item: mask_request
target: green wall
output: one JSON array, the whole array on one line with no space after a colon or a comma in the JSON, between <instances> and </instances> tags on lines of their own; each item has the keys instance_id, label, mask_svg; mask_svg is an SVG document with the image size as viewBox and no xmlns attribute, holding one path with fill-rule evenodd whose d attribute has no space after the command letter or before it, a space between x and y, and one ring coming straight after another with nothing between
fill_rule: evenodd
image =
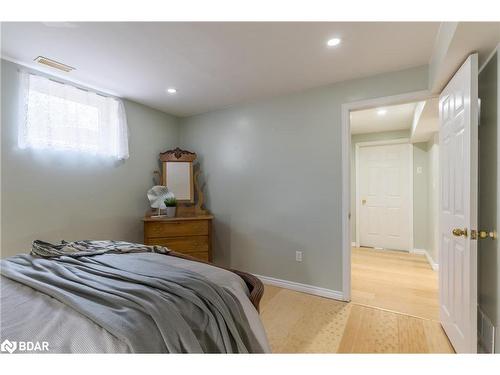
<instances>
[{"instance_id":1,"label":"green wall","mask_svg":"<svg viewBox=\"0 0 500 375\"><path fill-rule=\"evenodd\" d=\"M428 240L429 236L428 219L429 214L428 173L429 170L427 142L413 144L413 220L414 242L414 249L427 250L429 245ZM421 172L417 171L420 167Z\"/></svg>"},{"instance_id":2,"label":"green wall","mask_svg":"<svg viewBox=\"0 0 500 375\"><path fill-rule=\"evenodd\" d=\"M498 145L500 140L498 131L500 99L499 92L499 61L497 53L489 62L479 75L479 95L481 103L479 134L479 174L480 178L479 193L479 228L486 230L499 230L500 217L498 208L500 191L499 174L500 157L498 151ZM500 335L498 334L500 321L500 311L499 307L500 295L499 277L500 265L500 241L482 240L478 244L478 298L480 307L497 328L496 352L500 352Z\"/></svg>"},{"instance_id":3,"label":"green wall","mask_svg":"<svg viewBox=\"0 0 500 375\"><path fill-rule=\"evenodd\" d=\"M181 146L197 152L207 181L207 204L215 216L215 261L257 274L316 286L338 291L342 290L341 173L341 107L342 103L427 89L427 67L420 67L336 84L287 95L265 99L187 118L181 119L180 130ZM303 251L303 262L295 262L295 251Z\"/></svg>"},{"instance_id":4,"label":"green wall","mask_svg":"<svg viewBox=\"0 0 500 375\"><path fill-rule=\"evenodd\" d=\"M439 262L439 133L435 133L433 137L427 142L427 155L428 159L427 164L427 179L428 183L427 192L427 202L428 206L427 211L427 226L428 230L427 235L426 245L425 249L428 253L433 262L437 265Z\"/></svg>"}]
</instances>

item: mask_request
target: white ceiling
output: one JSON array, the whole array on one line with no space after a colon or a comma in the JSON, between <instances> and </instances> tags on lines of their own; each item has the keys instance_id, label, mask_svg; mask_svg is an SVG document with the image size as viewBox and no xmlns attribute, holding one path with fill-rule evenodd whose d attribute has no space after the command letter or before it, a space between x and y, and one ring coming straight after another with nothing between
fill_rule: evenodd
<instances>
[{"instance_id":1,"label":"white ceiling","mask_svg":"<svg viewBox=\"0 0 500 375\"><path fill-rule=\"evenodd\" d=\"M105 22L101 23L2 23L2 57L33 66L33 59L41 55L77 68L74 72L68 73L65 78L180 116L196 114L259 98L301 90L340 81L428 64L432 51L439 23L406 22L402 23L288 23L140 23ZM343 43L335 48L326 48L326 41L332 37L342 37ZM178 95L166 95L165 89L172 86L178 89Z\"/></svg>"},{"instance_id":2,"label":"white ceiling","mask_svg":"<svg viewBox=\"0 0 500 375\"><path fill-rule=\"evenodd\" d=\"M408 104L403 104L370 109L351 112L350 116L351 134L359 134L383 132L401 130L408 130L412 127L414 113L417 103L406 103ZM377 113L379 109L383 109L387 111L385 115L380 115Z\"/></svg>"},{"instance_id":3,"label":"white ceiling","mask_svg":"<svg viewBox=\"0 0 500 375\"><path fill-rule=\"evenodd\" d=\"M464 62L469 54L477 52L480 67L500 42L500 22L459 22L457 28L449 45L440 70L437 74L436 81L431 83L433 91L437 93L440 92L452 76Z\"/></svg>"}]
</instances>

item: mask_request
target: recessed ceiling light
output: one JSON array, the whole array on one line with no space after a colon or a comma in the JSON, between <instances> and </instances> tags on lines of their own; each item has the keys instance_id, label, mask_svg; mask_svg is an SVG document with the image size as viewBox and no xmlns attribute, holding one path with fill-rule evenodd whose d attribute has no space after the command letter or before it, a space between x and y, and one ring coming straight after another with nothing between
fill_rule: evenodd
<instances>
[{"instance_id":1,"label":"recessed ceiling light","mask_svg":"<svg viewBox=\"0 0 500 375\"><path fill-rule=\"evenodd\" d=\"M175 94L177 93L177 89L175 88L169 88L165 91L167 91L167 93L171 94Z\"/></svg>"},{"instance_id":2,"label":"recessed ceiling light","mask_svg":"<svg viewBox=\"0 0 500 375\"><path fill-rule=\"evenodd\" d=\"M387 110L385 109L378 109L377 111L377 115L382 116L386 115L387 114Z\"/></svg>"},{"instance_id":3,"label":"recessed ceiling light","mask_svg":"<svg viewBox=\"0 0 500 375\"><path fill-rule=\"evenodd\" d=\"M338 46L341 42L341 39L339 38L332 38L327 41L327 45L330 47Z\"/></svg>"}]
</instances>

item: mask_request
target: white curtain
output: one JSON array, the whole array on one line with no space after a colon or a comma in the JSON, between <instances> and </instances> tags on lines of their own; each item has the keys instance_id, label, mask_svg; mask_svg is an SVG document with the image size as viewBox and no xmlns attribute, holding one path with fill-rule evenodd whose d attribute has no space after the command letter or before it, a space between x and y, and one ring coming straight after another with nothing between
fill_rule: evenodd
<instances>
[{"instance_id":1,"label":"white curtain","mask_svg":"<svg viewBox=\"0 0 500 375\"><path fill-rule=\"evenodd\" d=\"M43 148L78 151L96 155L112 157L118 159L125 159L129 158L127 121L123 103L119 100L55 81L47 78L21 71L21 120L18 139L20 148Z\"/></svg>"}]
</instances>

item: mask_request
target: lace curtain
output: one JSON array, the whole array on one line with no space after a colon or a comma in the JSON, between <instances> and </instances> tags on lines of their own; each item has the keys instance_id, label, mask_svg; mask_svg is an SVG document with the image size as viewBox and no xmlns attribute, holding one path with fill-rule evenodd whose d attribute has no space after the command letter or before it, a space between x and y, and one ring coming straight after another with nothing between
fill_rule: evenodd
<instances>
[{"instance_id":1,"label":"lace curtain","mask_svg":"<svg viewBox=\"0 0 500 375\"><path fill-rule=\"evenodd\" d=\"M119 159L125 159L129 158L127 122L123 103L115 98L107 97L66 84L60 83L47 78L21 71L21 120L18 139L20 148L45 148L76 151Z\"/></svg>"}]
</instances>

